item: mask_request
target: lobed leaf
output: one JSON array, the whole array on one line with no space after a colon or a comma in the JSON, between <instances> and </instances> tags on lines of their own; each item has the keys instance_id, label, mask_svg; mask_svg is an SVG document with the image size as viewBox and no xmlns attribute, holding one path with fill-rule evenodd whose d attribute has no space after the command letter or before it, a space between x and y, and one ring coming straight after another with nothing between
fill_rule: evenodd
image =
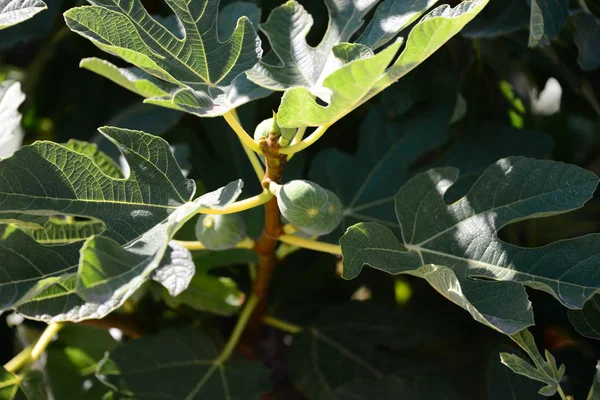
<instances>
[{"instance_id":1,"label":"lobed leaf","mask_svg":"<svg viewBox=\"0 0 600 400\"><path fill-rule=\"evenodd\" d=\"M514 348L507 345L500 345L493 353L488 363L486 377L488 390L487 391L489 400L541 400L543 397L538 394L539 384L532 380L521 375L516 374L503 365L501 361L501 354L512 354L516 356L522 355L521 352L517 353Z\"/></svg>"},{"instance_id":2,"label":"lobed leaf","mask_svg":"<svg viewBox=\"0 0 600 400\"><path fill-rule=\"evenodd\" d=\"M557 242L538 248L522 248L501 241L497 236L497 231L508 224L526 219L559 214L580 207L591 197L599 180L595 174L577 167L549 161L541 161L519 157L510 157L499 161L485 170L466 195L451 205L444 203L444 195L459 176L455 168L440 168L418 175L402 187L394 199L403 241L398 240L389 228L375 223L362 223L349 228L340 241L344 258L343 277L350 279L358 275L364 264L392 274L407 273L424 278L443 295L468 311L478 321L507 334L515 333L533 324L533 315L523 285L548 292L569 308L578 309L600 288L600 280L592 273L600 260L597 253L599 235L593 235Z\"/></svg>"},{"instance_id":3,"label":"lobed leaf","mask_svg":"<svg viewBox=\"0 0 600 400\"><path fill-rule=\"evenodd\" d=\"M39 0L0 0L0 30L4 29L22 22L31 18L38 13L48 8L43 1Z\"/></svg>"},{"instance_id":4,"label":"lobed leaf","mask_svg":"<svg viewBox=\"0 0 600 400\"><path fill-rule=\"evenodd\" d=\"M355 60L346 64L325 78L322 85L325 90L320 93L312 93L304 87L297 87L289 89L284 93L278 113L278 120L283 127L315 126L332 124L401 78L425 60L458 32L484 8L489 0L470 0L461 3L454 8L444 5L437 8L426 15L417 23L408 36L404 49L396 61L388 68L389 63L393 60L402 42L401 38L371 58ZM318 101L313 98L315 94L322 98ZM324 106L318 103L323 100L328 103Z\"/></svg>"},{"instance_id":5,"label":"lobed leaf","mask_svg":"<svg viewBox=\"0 0 600 400\"><path fill-rule=\"evenodd\" d=\"M74 31L92 41L96 46L133 64L140 69L121 69L103 60L87 59L82 61L82 67L90 69L143 96L151 103L204 116L220 115L244 103L271 93L249 82L243 72L251 68L261 57L260 41L249 18L240 13L247 13L255 19L260 19L260 10L255 6L245 3L232 3L225 7L220 16L218 12L219 0L167 0L175 15L166 18L152 17L147 12L139 0L118 1L114 0L89 0L94 6L78 7L65 12L66 24ZM232 19L238 22L233 26Z\"/></svg>"}]
</instances>

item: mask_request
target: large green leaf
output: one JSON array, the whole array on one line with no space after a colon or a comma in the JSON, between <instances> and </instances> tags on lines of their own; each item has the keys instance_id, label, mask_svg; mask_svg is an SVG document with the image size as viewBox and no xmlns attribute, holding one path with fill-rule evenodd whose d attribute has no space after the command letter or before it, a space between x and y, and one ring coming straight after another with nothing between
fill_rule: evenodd
<instances>
[{"instance_id":1,"label":"large green leaf","mask_svg":"<svg viewBox=\"0 0 600 400\"><path fill-rule=\"evenodd\" d=\"M360 102L367 94L380 78L382 74L395 56L402 42L399 40L379 53L371 57L351 61L331 74L327 76L323 82L323 87L331 91L328 106L320 105L309 90L303 87L296 87L289 89L284 93L278 113L278 123L283 127L315 126L333 123L338 120L358 106Z\"/></svg>"},{"instance_id":2,"label":"large green leaf","mask_svg":"<svg viewBox=\"0 0 600 400\"><path fill-rule=\"evenodd\" d=\"M560 32L569 14L569 0L531 0L530 30L529 39L529 47L542 46L550 45L550 39L555 38Z\"/></svg>"},{"instance_id":3,"label":"large green leaf","mask_svg":"<svg viewBox=\"0 0 600 400\"><path fill-rule=\"evenodd\" d=\"M133 64L142 70L120 69L105 61L93 59L83 61L82 65L147 98L148 102L201 115L219 115L250 100L268 95L268 91L249 82L243 72L249 69L259 60L262 53L260 41L249 19L239 13L246 12L257 19L261 14L251 11L247 3L233 3L224 8L222 16L218 16L218 0L167 0L175 15L168 18L155 18L149 15L139 0L89 0L94 5L71 9L65 13L66 24L74 31L87 38L100 48ZM238 20L234 28L230 19ZM159 82L154 77L159 78L165 82ZM222 21L227 21L221 29Z\"/></svg>"},{"instance_id":4,"label":"large green leaf","mask_svg":"<svg viewBox=\"0 0 600 400\"><path fill-rule=\"evenodd\" d=\"M47 7L43 1L39 0L0 0L0 30L12 26L29 19L38 13L46 9Z\"/></svg>"},{"instance_id":5,"label":"large green leaf","mask_svg":"<svg viewBox=\"0 0 600 400\"><path fill-rule=\"evenodd\" d=\"M4 214L17 212L29 215L68 215L92 218L104 222L105 228L103 235L122 244L132 241L162 221L180 206L191 200L195 190L194 182L185 178L178 167L167 142L157 137L140 132L107 127L99 129L123 154L130 168L130 176L125 179L117 179L106 175L101 168L87 155L53 142L37 142L18 151L13 156L0 161L0 201L2 205L0 212L0 222Z\"/></svg>"},{"instance_id":6,"label":"large green leaf","mask_svg":"<svg viewBox=\"0 0 600 400\"><path fill-rule=\"evenodd\" d=\"M438 376L411 378L402 378L393 375L380 380L373 380L361 381L342 386L336 390L336 395L339 400L370 400L374 399L381 400L457 400L461 398L450 386L445 384Z\"/></svg>"},{"instance_id":7,"label":"large green leaf","mask_svg":"<svg viewBox=\"0 0 600 400\"><path fill-rule=\"evenodd\" d=\"M25 99L25 95L21 91L21 86L19 82L11 81L6 81L0 83L0 158L9 156L21 146L23 136L23 132L20 127L21 115L18 111L18 109Z\"/></svg>"},{"instance_id":8,"label":"large green leaf","mask_svg":"<svg viewBox=\"0 0 600 400\"><path fill-rule=\"evenodd\" d=\"M403 369L410 374L418 374L419 363L408 363L397 355L397 351L410 349L452 333L453 327L446 318L420 314L384 306L370 302L353 302L330 307L321 311L315 321L294 338L288 357L290 374L295 384L307 398L312 400L325 399L344 399L344 390L335 391L339 388L357 381L370 380L381 380L390 374Z\"/></svg>"},{"instance_id":9,"label":"large green leaf","mask_svg":"<svg viewBox=\"0 0 600 400\"><path fill-rule=\"evenodd\" d=\"M386 44L402 30L412 23L435 4L439 1L437 0L386 0L378 6L372 19L367 26L357 42L375 50Z\"/></svg>"},{"instance_id":10,"label":"large green leaf","mask_svg":"<svg viewBox=\"0 0 600 400\"><path fill-rule=\"evenodd\" d=\"M193 329L163 330L159 335L128 342L115 349L102 360L96 373L104 383L120 394L133 397L139 400L162 398L176 399L247 400L256 399L269 388L269 371L258 362L239 360L233 360L225 362L218 361L219 351L209 337Z\"/></svg>"},{"instance_id":11,"label":"large green leaf","mask_svg":"<svg viewBox=\"0 0 600 400\"><path fill-rule=\"evenodd\" d=\"M387 66L394 58L401 42L397 41L373 57L352 61L328 76L323 82L323 87L330 91L326 99L328 104L324 106L319 103L306 88L298 87L287 90L284 95L278 113L278 121L283 127L315 126L333 123L395 82L420 64L457 33L484 8L489 0L468 0L451 9L448 5L438 7L429 13L413 28L408 36L404 49L396 61L386 70Z\"/></svg>"},{"instance_id":12,"label":"large green leaf","mask_svg":"<svg viewBox=\"0 0 600 400\"><path fill-rule=\"evenodd\" d=\"M284 90L294 87L303 87L314 94L327 97L322 88L323 80L342 65L332 52L335 45L344 42L348 42L352 36L363 24L363 19L378 0L353 0L349 1L335 0L325 0L329 15L329 23L328 28L318 47L311 47L306 41L306 36L312 27L313 19L300 4L293 0L289 0L284 4L274 9L265 23L260 25L261 29L269 39L273 52L251 70L246 73L250 79L261 86L274 90Z\"/></svg>"},{"instance_id":13,"label":"large green leaf","mask_svg":"<svg viewBox=\"0 0 600 400\"><path fill-rule=\"evenodd\" d=\"M66 321L76 321L101 318L120 306L145 282L150 279L160 282L172 296L177 296L187 288L195 272L195 268L190 252L171 241L176 232L193 216L202 208L220 208L235 200L241 192L241 180L230 184L216 191L208 193L180 207L165 220L151 229L129 245L123 247L116 242L104 236L96 236L87 240L81 249L77 276L59 282L49 287L29 301L19 306L16 310L30 318L43 320L47 322Z\"/></svg>"},{"instance_id":14,"label":"large green leaf","mask_svg":"<svg viewBox=\"0 0 600 400\"><path fill-rule=\"evenodd\" d=\"M583 70L588 71L600 67L600 20L590 13L580 10L571 14L570 16L574 23L574 32L573 36L575 43L579 49L578 62Z\"/></svg>"},{"instance_id":15,"label":"large green leaf","mask_svg":"<svg viewBox=\"0 0 600 400\"><path fill-rule=\"evenodd\" d=\"M451 168L438 168L418 175L402 187L394 199L399 226L402 232L402 241L398 240L389 228L375 223L362 223L349 228L340 241L344 258L343 277L350 279L357 276L365 264L392 274L408 273L424 278L439 292L471 313L476 320L505 333L512 334L533 324L533 315L523 285L546 291L570 308L581 308L600 286L600 278L592 273L600 261L598 253L600 235L592 235L556 242L540 248L522 248L501 241L497 236L497 231L508 224L531 218L555 215L580 207L591 197L599 180L595 174L577 167L550 161L541 161L519 157L504 158L486 169L464 197L449 205L444 202L444 195L458 177L458 170Z\"/></svg>"}]
</instances>

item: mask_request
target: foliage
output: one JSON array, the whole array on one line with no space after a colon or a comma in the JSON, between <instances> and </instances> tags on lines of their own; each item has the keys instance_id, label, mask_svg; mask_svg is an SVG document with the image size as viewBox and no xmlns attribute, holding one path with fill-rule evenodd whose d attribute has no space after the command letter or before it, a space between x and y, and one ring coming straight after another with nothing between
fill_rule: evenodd
<instances>
[{"instance_id":1,"label":"foliage","mask_svg":"<svg viewBox=\"0 0 600 400\"><path fill-rule=\"evenodd\" d=\"M600 5L587 0L326 0L322 1L116 0L60 1L0 0L0 311L4 311L6 342L0 376L0 399L84 398L89 399L471 399L597 398L600 388L597 367L600 356L600 245L597 190L600 170Z\"/></svg>"}]
</instances>

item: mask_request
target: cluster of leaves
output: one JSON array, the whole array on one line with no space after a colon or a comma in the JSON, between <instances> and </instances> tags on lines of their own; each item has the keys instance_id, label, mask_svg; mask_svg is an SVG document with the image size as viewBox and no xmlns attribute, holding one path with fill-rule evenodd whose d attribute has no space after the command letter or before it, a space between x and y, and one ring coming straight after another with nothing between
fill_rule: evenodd
<instances>
[{"instance_id":1,"label":"cluster of leaves","mask_svg":"<svg viewBox=\"0 0 600 400\"><path fill-rule=\"evenodd\" d=\"M0 309L50 325L40 338L33 322L19 322L14 330L23 350L0 370L0 398L179 399L256 399L269 392L276 398L339 399L456 398L527 399L573 394L577 398L600 396L594 365L600 357L600 277L600 240L595 195L600 169L600 55L600 8L591 1L501 0L333 0L283 3L204 0L88 0L89 6L74 1L0 0L0 267ZM252 293L265 258L259 240L271 240L262 206L274 196L267 189L274 160L284 160L282 183L305 178L329 190L342 206L339 228L317 239L288 225L272 258L280 259L268 292L268 308ZM212 228L197 214L222 214L241 210L246 238L238 220L230 249L212 252L193 227ZM276 126L288 135L284 145L276 144L273 131L254 142L241 126L255 126L276 109ZM265 313L258 347L254 334L239 340L255 308ZM268 180L255 181L262 167L254 152L262 154ZM129 339L113 339L106 327L118 327ZM252 362L233 353L236 346L252 352ZM239 315L235 329L224 317ZM333 253L339 257L303 250L298 247ZM305 130L316 128L304 141Z\"/></svg>"}]
</instances>

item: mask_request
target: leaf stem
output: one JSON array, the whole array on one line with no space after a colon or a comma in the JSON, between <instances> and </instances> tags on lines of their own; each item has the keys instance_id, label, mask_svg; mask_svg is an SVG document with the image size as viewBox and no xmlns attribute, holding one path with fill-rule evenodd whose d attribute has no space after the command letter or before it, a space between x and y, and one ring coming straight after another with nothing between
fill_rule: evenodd
<instances>
[{"instance_id":1,"label":"leaf stem","mask_svg":"<svg viewBox=\"0 0 600 400\"><path fill-rule=\"evenodd\" d=\"M265 172L259 159L254 151L246 145L243 139L238 135L243 148L251 164L254 171L258 178L259 182L262 182ZM239 117L237 113L236 109L232 109L230 112L237 122L239 123Z\"/></svg>"},{"instance_id":2,"label":"leaf stem","mask_svg":"<svg viewBox=\"0 0 600 400\"><path fill-rule=\"evenodd\" d=\"M557 386L557 391L559 395L562 400L568 400L568 398L565 394L560 385L559 383Z\"/></svg>"},{"instance_id":3,"label":"leaf stem","mask_svg":"<svg viewBox=\"0 0 600 400\"><path fill-rule=\"evenodd\" d=\"M65 325L61 323L53 323L48 325L35 344L36 345L30 345L25 348L12 359L3 366L8 372L15 373L19 370L31 364L37 360L45 350L59 330Z\"/></svg>"},{"instance_id":4,"label":"leaf stem","mask_svg":"<svg viewBox=\"0 0 600 400\"><path fill-rule=\"evenodd\" d=\"M308 126L302 126L300 127L299 127L296 134L292 140L289 146L293 146L301 142L304 137L307 127ZM295 154L290 154L288 157L288 161L291 160L294 155Z\"/></svg>"},{"instance_id":5,"label":"leaf stem","mask_svg":"<svg viewBox=\"0 0 600 400\"><path fill-rule=\"evenodd\" d=\"M235 114L230 111L222 115L226 121L238 136L242 143L250 149L256 153L262 154L260 148L256 142L252 138L244 129L240 124L236 118Z\"/></svg>"},{"instance_id":6,"label":"leaf stem","mask_svg":"<svg viewBox=\"0 0 600 400\"><path fill-rule=\"evenodd\" d=\"M329 125L324 125L320 126L310 135L305 139L294 145L287 147L280 148L279 151L280 154L285 154L290 155L301 151L305 149L313 144L320 139L327 130L332 124L327 124Z\"/></svg>"},{"instance_id":7,"label":"leaf stem","mask_svg":"<svg viewBox=\"0 0 600 400\"><path fill-rule=\"evenodd\" d=\"M338 245L302 238L296 236L283 234L279 238L279 240L284 243L308 249L324 252L336 255L341 255L341 247Z\"/></svg>"},{"instance_id":8,"label":"leaf stem","mask_svg":"<svg viewBox=\"0 0 600 400\"><path fill-rule=\"evenodd\" d=\"M216 362L217 363L223 363L228 360L235 348L254 310L260 299L256 295L252 294L249 299L244 308L239 316L238 320L234 329L221 353Z\"/></svg>"},{"instance_id":9,"label":"leaf stem","mask_svg":"<svg viewBox=\"0 0 600 400\"><path fill-rule=\"evenodd\" d=\"M50 323L46 328L36 343L31 352L30 358L30 362L37 360L45 350L50 343L58 332L65 324L59 323Z\"/></svg>"},{"instance_id":10,"label":"leaf stem","mask_svg":"<svg viewBox=\"0 0 600 400\"><path fill-rule=\"evenodd\" d=\"M230 204L222 208L217 209L205 208L201 208L197 213L204 214L230 214L239 212L259 206L264 204L268 202L274 195L267 190L264 190L261 194L239 201Z\"/></svg>"},{"instance_id":11,"label":"leaf stem","mask_svg":"<svg viewBox=\"0 0 600 400\"><path fill-rule=\"evenodd\" d=\"M296 334L302 331L303 327L269 316L265 316L262 320L265 324L285 332L292 334Z\"/></svg>"},{"instance_id":12,"label":"leaf stem","mask_svg":"<svg viewBox=\"0 0 600 400\"><path fill-rule=\"evenodd\" d=\"M206 247L199 241L181 241L175 240L174 242L191 251L200 250L206 250ZM240 241L234 248L240 248L251 249L255 246L255 241L248 237L246 237Z\"/></svg>"},{"instance_id":13,"label":"leaf stem","mask_svg":"<svg viewBox=\"0 0 600 400\"><path fill-rule=\"evenodd\" d=\"M4 367L8 372L15 373L20 369L28 362L31 357L31 353L34 345L30 345L25 348L13 358L4 365Z\"/></svg>"}]
</instances>

